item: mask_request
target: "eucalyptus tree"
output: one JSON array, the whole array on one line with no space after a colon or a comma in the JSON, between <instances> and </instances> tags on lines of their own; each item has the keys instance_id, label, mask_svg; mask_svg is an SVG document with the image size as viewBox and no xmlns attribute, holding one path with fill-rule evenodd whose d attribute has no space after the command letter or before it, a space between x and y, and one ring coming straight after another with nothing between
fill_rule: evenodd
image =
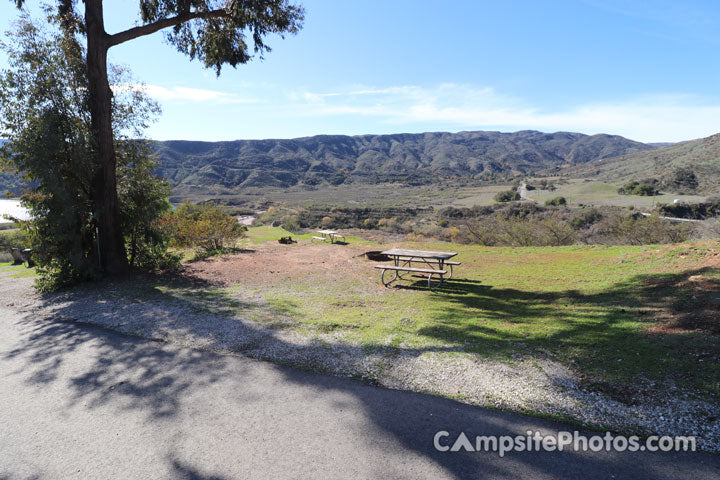
<instances>
[{"instance_id":1,"label":"eucalyptus tree","mask_svg":"<svg viewBox=\"0 0 720 480\"><path fill-rule=\"evenodd\" d=\"M57 15L66 31L86 37L86 71L92 134L95 143L97 168L93 178L91 194L96 222L100 232L100 256L103 268L109 274L123 273L129 269L120 217L117 189L117 164L112 119L112 93L108 78L108 50L114 46L163 30L169 43L192 59L198 59L208 68L213 68L218 75L225 64L235 67L271 50L265 40L272 34L283 35L297 32L301 27L304 16L304 9L288 0L133 0L126 3L138 6L139 25L114 33L105 32L103 0L83 0L81 6L77 0L56 0ZM20 9L27 0L13 0Z\"/></svg>"},{"instance_id":2,"label":"eucalyptus tree","mask_svg":"<svg viewBox=\"0 0 720 480\"><path fill-rule=\"evenodd\" d=\"M0 47L8 57L8 66L0 71L0 135L10 141L0 146L0 167L21 177L28 186L20 198L33 217L22 225L28 233L39 274L38 285L43 290L55 289L80 281L96 278L100 270L93 196L93 179L98 168L90 118L84 49L74 35L69 35L55 27L43 27L23 14ZM131 266L144 269L163 268L174 258L165 251L166 244L153 226L153 221L170 208L168 200L170 189L166 182L152 173L156 165L149 156L146 142L138 140L148 123L159 111L159 106L138 89L117 89L112 101L112 123L116 133L114 146L120 175L118 186L121 224L125 233L125 243L129 246ZM125 68L110 67L110 83L115 86L129 84L132 80Z\"/></svg>"}]
</instances>

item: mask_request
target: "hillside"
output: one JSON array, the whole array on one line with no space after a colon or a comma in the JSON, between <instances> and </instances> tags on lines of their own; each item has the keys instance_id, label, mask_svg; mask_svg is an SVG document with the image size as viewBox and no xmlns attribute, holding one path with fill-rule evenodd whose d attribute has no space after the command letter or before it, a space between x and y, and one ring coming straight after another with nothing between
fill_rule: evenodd
<instances>
[{"instance_id":1,"label":"hillside","mask_svg":"<svg viewBox=\"0 0 720 480\"><path fill-rule=\"evenodd\" d=\"M716 192L720 186L720 133L703 139L690 141L648 151L634 152L612 159L596 161L589 165L580 166L570 170L571 175L608 181L621 181L651 177L662 179L676 168L690 166L695 171L700 182L700 192Z\"/></svg>"},{"instance_id":2,"label":"hillside","mask_svg":"<svg viewBox=\"0 0 720 480\"><path fill-rule=\"evenodd\" d=\"M375 183L393 181L408 183L428 183L438 178L490 176L494 174L526 173L564 165L573 165L635 152L650 150L654 147L613 135L587 135L566 132L550 133L527 131L508 133L477 131L473 132L346 136L318 136L284 140L243 140L227 142L207 142L173 141L157 142L155 152L161 164L161 172L175 186L215 186L229 189L266 186L285 187L301 183L312 185L325 182L335 184L346 182Z\"/></svg>"},{"instance_id":3,"label":"hillside","mask_svg":"<svg viewBox=\"0 0 720 480\"><path fill-rule=\"evenodd\" d=\"M251 187L287 187L300 184L311 185L326 184L399 182L418 185L431 183L440 179L487 179L508 174L524 174L561 167L568 167L627 154L649 151L656 147L613 135L588 135L566 132L546 133L535 131L523 131L511 133L475 131L455 133L439 132L415 134L369 135L354 136L324 135L292 139L244 140L222 142L164 141L154 142L154 152L160 163L159 172L180 192L237 191ZM0 190L19 191L21 184L13 175L0 173Z\"/></svg>"}]
</instances>

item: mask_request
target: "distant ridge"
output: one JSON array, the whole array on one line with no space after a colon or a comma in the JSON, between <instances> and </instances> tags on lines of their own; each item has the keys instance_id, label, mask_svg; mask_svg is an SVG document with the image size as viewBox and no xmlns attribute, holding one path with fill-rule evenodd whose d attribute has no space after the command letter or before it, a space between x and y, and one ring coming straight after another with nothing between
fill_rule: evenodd
<instances>
[{"instance_id":1,"label":"distant ridge","mask_svg":"<svg viewBox=\"0 0 720 480\"><path fill-rule=\"evenodd\" d=\"M649 151L634 152L615 158L596 162L576 168L568 173L580 176L611 181L629 180L633 179L638 180L651 177L662 179L678 167L691 167L695 172L699 180L699 191L709 193L720 192L720 133L705 138L679 143Z\"/></svg>"},{"instance_id":2,"label":"distant ridge","mask_svg":"<svg viewBox=\"0 0 720 480\"><path fill-rule=\"evenodd\" d=\"M155 153L161 164L161 173L175 186L220 187L227 189L270 186L285 187L300 184L359 182L373 183L393 181L429 183L439 178L478 178L506 174L526 173L555 167L576 165L635 152L651 150L655 147L614 135L587 135L569 132L546 133L535 131L505 133L490 131L457 132L434 132L414 134L366 135L353 136L323 135L293 139L245 140L220 142L170 141L155 142Z\"/></svg>"},{"instance_id":3,"label":"distant ridge","mask_svg":"<svg viewBox=\"0 0 720 480\"><path fill-rule=\"evenodd\" d=\"M152 141L154 153L160 163L159 171L177 191L234 191L252 187L287 187L297 185L398 182L413 184L426 184L442 180L480 181L502 178L508 175L576 170L580 167L620 156L627 158L655 151L657 147L630 140L621 136L601 134L591 135L569 132L548 133L528 130L510 133L493 131L433 132L414 134L362 135L355 136L323 135L290 139L244 140L216 142L186 141ZM8 173L0 173L0 189L18 193L23 181ZM596 170L579 169L585 174Z\"/></svg>"}]
</instances>

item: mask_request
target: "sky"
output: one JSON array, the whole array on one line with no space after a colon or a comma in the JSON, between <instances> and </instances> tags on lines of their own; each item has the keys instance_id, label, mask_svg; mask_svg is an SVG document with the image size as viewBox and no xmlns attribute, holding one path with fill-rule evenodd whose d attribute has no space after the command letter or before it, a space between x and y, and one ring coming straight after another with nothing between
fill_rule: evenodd
<instances>
[{"instance_id":1,"label":"sky","mask_svg":"<svg viewBox=\"0 0 720 480\"><path fill-rule=\"evenodd\" d=\"M109 61L129 66L136 80L162 105L162 113L146 134L156 140L180 139L209 141L262 138L289 138L322 134L374 134L435 131L492 130L506 131L533 130L615 134L645 142L677 142L720 133L720 3L715 0L446 0L299 0L307 11L303 29L296 35L268 39L273 51L247 64L223 70L220 76L177 52L159 33L111 48ZM115 33L135 25L139 18L135 0L105 0L107 32ZM0 0L0 30L6 31L17 14L13 0ZM0 68L6 68L6 60L0 52Z\"/></svg>"}]
</instances>

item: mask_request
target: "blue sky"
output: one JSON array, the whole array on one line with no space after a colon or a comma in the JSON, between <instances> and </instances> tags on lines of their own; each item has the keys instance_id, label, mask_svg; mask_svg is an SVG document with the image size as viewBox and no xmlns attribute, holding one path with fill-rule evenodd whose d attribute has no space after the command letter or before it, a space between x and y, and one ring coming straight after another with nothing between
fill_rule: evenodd
<instances>
[{"instance_id":1,"label":"blue sky","mask_svg":"<svg viewBox=\"0 0 720 480\"><path fill-rule=\"evenodd\" d=\"M516 131L526 129L620 134L640 141L656 142L689 140L720 132L720 1L553 0L449 0L445 2L418 0L304 0L307 21L298 35L269 41L274 50L263 59L234 69L224 69L220 77L176 52L159 33L111 49L111 61L130 66L135 76L162 105L163 113L147 134L154 139L228 140L246 138L286 138L319 134L349 134L479 130ZM110 34L133 25L137 18L135 0L106 0L106 26ZM10 0L0 0L0 26L4 32L17 14Z\"/></svg>"}]
</instances>

